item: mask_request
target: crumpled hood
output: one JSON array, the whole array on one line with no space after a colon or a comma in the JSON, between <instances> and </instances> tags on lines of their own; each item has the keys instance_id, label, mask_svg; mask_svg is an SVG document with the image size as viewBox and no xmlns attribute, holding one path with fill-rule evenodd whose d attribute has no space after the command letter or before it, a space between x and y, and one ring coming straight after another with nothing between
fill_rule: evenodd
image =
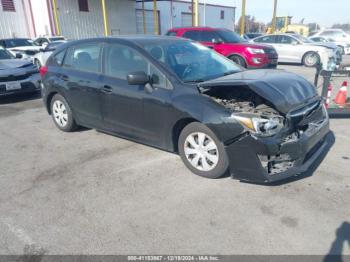
<instances>
[{"instance_id":1,"label":"crumpled hood","mask_svg":"<svg viewBox=\"0 0 350 262\"><path fill-rule=\"evenodd\" d=\"M6 77L10 75L14 75L14 76L18 75L22 75L28 73L33 73L37 72L37 69L35 65L30 62L25 60L15 59L7 59L5 60L0 60L0 77Z\"/></svg>"},{"instance_id":2,"label":"crumpled hood","mask_svg":"<svg viewBox=\"0 0 350 262\"><path fill-rule=\"evenodd\" d=\"M283 70L247 70L198 84L200 88L206 88L222 86L232 86L233 89L237 86L245 86L274 105L277 110L284 114L286 114L293 109L297 108L306 103L313 98L317 97L317 93L315 87L304 78L293 73L290 73Z\"/></svg>"},{"instance_id":3,"label":"crumpled hood","mask_svg":"<svg viewBox=\"0 0 350 262\"><path fill-rule=\"evenodd\" d=\"M29 61L17 59L7 59L3 60L0 60L0 70L4 70L9 69L19 68L31 65L32 63Z\"/></svg>"},{"instance_id":4,"label":"crumpled hood","mask_svg":"<svg viewBox=\"0 0 350 262\"><path fill-rule=\"evenodd\" d=\"M325 47L331 49L337 49L337 45L335 43L327 42L315 42L313 43L304 43L304 45L313 46L320 46Z\"/></svg>"}]
</instances>

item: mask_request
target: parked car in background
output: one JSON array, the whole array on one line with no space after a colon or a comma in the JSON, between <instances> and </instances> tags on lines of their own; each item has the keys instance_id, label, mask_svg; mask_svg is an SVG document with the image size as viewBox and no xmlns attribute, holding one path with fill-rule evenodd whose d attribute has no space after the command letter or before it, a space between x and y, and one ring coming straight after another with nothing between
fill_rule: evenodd
<instances>
[{"instance_id":1,"label":"parked car in background","mask_svg":"<svg viewBox=\"0 0 350 262\"><path fill-rule=\"evenodd\" d=\"M23 93L34 92L40 90L39 81L40 83L40 77L39 72L35 65L29 61L15 58L12 53L1 47L0 48L0 96L17 93Z\"/></svg>"},{"instance_id":2,"label":"parked car in background","mask_svg":"<svg viewBox=\"0 0 350 262\"><path fill-rule=\"evenodd\" d=\"M97 129L102 131L173 152L179 153L185 165L194 173L203 177L216 178L229 172L234 178L257 182L271 182L295 175L305 171L313 164L324 151L328 143L329 127L329 119L323 102L313 85L299 75L279 70L246 70L214 51L198 43L180 38L148 36L131 36L127 37L88 39L71 42L57 49L41 69L43 85L42 91L44 103L56 126L63 131L72 131L79 125Z\"/></svg>"},{"instance_id":3,"label":"parked car in background","mask_svg":"<svg viewBox=\"0 0 350 262\"><path fill-rule=\"evenodd\" d=\"M244 39L249 40L253 39L260 36L265 35L262 33L245 33L243 36Z\"/></svg>"},{"instance_id":4,"label":"parked car in background","mask_svg":"<svg viewBox=\"0 0 350 262\"><path fill-rule=\"evenodd\" d=\"M190 27L186 28L175 28L168 31L166 35L181 37L191 39L213 49L219 53L227 57L234 62L245 68L274 68L277 66L278 56L276 51L273 47L266 45L248 43L248 42L232 31L225 29L205 27Z\"/></svg>"},{"instance_id":5,"label":"parked car in background","mask_svg":"<svg viewBox=\"0 0 350 262\"><path fill-rule=\"evenodd\" d=\"M323 43L333 43L337 45L340 49L342 54L350 54L350 43L340 42L338 42L333 39L322 36L312 36L308 38L314 42Z\"/></svg>"},{"instance_id":6,"label":"parked car in background","mask_svg":"<svg viewBox=\"0 0 350 262\"><path fill-rule=\"evenodd\" d=\"M52 53L52 52L56 50L56 48L63 44L67 42L68 41L63 40L59 40L49 43L43 43L42 47L39 53L36 53L32 58L33 63L40 69L42 65L44 65L49 57Z\"/></svg>"},{"instance_id":7,"label":"parked car in background","mask_svg":"<svg viewBox=\"0 0 350 262\"><path fill-rule=\"evenodd\" d=\"M345 32L341 29L325 29L317 32L312 35L313 37L318 36L326 37L327 39L331 39L335 41L335 42L339 42L345 44L350 44L350 34L349 34Z\"/></svg>"},{"instance_id":8,"label":"parked car in background","mask_svg":"<svg viewBox=\"0 0 350 262\"><path fill-rule=\"evenodd\" d=\"M41 46L45 43L49 44L50 43L58 41L62 41L67 40L64 36L41 36L33 40L34 45Z\"/></svg>"},{"instance_id":9,"label":"parked car in background","mask_svg":"<svg viewBox=\"0 0 350 262\"><path fill-rule=\"evenodd\" d=\"M301 63L308 67L315 67L320 61L322 64L324 69L333 70L337 67L335 66L340 64L341 60L341 55L338 49L334 44L328 43L316 43L300 35L296 34L274 34L272 35L267 35L256 38L252 40L255 43L260 43L272 45L276 49L279 58L279 62L288 63Z\"/></svg>"},{"instance_id":10,"label":"parked car in background","mask_svg":"<svg viewBox=\"0 0 350 262\"><path fill-rule=\"evenodd\" d=\"M23 59L29 59L34 55L40 51L40 47L34 45L31 39L25 38L11 38L9 39L0 39L0 46L10 51L14 56L17 53L21 54Z\"/></svg>"}]
</instances>

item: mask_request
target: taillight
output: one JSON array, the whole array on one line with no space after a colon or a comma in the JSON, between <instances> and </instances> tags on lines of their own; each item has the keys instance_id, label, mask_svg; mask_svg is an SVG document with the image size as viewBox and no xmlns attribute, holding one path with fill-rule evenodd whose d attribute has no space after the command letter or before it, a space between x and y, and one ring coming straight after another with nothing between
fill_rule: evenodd
<instances>
[{"instance_id":1,"label":"taillight","mask_svg":"<svg viewBox=\"0 0 350 262\"><path fill-rule=\"evenodd\" d=\"M44 77L48 70L47 65L46 67L45 65L40 68L40 73L41 77Z\"/></svg>"}]
</instances>

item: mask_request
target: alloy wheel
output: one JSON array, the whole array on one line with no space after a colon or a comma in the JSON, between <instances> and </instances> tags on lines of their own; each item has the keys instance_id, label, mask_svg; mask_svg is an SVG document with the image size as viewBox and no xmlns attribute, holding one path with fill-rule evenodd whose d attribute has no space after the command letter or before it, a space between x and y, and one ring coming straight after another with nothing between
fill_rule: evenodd
<instances>
[{"instance_id":1,"label":"alloy wheel","mask_svg":"<svg viewBox=\"0 0 350 262\"><path fill-rule=\"evenodd\" d=\"M52 109L54 118L56 122L59 126L64 127L67 125L68 121L68 115L67 110L63 102L59 100L57 100L53 103L53 107Z\"/></svg>"},{"instance_id":2,"label":"alloy wheel","mask_svg":"<svg viewBox=\"0 0 350 262\"><path fill-rule=\"evenodd\" d=\"M184 151L186 158L191 165L197 169L201 171L209 171L215 168L218 163L219 159L219 152L216 144L212 138L206 134L201 132L197 132L189 134L187 137L184 144Z\"/></svg>"}]
</instances>

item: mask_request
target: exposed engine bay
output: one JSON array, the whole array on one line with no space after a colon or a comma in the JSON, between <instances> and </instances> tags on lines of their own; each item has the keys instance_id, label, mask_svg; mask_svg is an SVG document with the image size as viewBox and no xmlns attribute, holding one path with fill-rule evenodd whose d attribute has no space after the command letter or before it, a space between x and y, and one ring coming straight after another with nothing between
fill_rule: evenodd
<instances>
[{"instance_id":1,"label":"exposed engine bay","mask_svg":"<svg viewBox=\"0 0 350 262\"><path fill-rule=\"evenodd\" d=\"M231 111L233 117L245 127L253 133L265 136L270 136L275 134L284 126L285 118L275 109L271 103L244 86L238 86L234 88L226 87L211 88L203 92L206 95L210 96L213 100Z\"/></svg>"},{"instance_id":2,"label":"exposed engine bay","mask_svg":"<svg viewBox=\"0 0 350 262\"><path fill-rule=\"evenodd\" d=\"M244 86L240 87L235 87L233 91L231 87L225 87L211 88L203 93L209 96L216 102L222 105L228 109L233 112L237 112L257 114L269 117L277 116L281 116L279 112L273 108L273 107L270 103L253 92Z\"/></svg>"}]
</instances>

